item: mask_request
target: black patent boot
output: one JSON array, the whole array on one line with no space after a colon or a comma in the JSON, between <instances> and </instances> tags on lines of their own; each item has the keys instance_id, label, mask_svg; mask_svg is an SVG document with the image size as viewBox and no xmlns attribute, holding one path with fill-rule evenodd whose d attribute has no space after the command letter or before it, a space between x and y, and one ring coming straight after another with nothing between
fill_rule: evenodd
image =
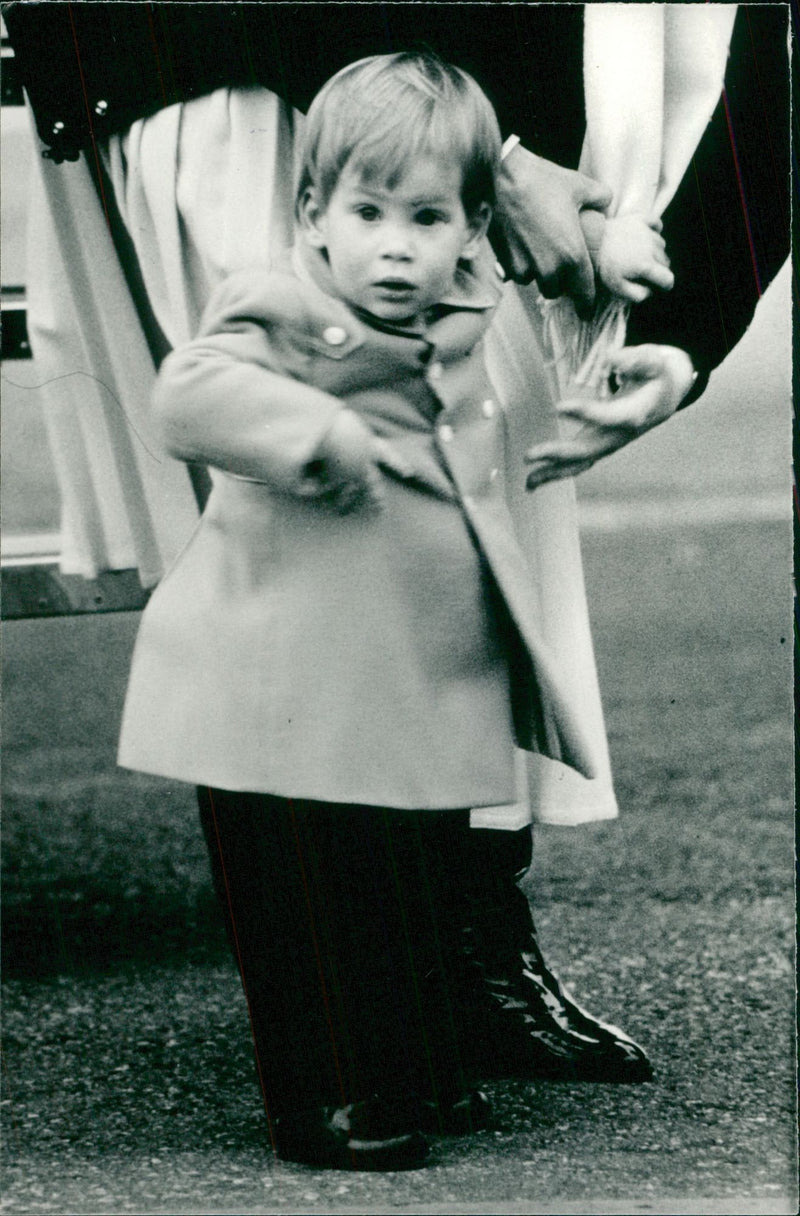
<instances>
[{"instance_id":1,"label":"black patent boot","mask_svg":"<svg viewBox=\"0 0 800 1216\"><path fill-rule=\"evenodd\" d=\"M542 957L528 900L517 884L530 864L530 832L497 832L473 831L470 850L475 861L467 880L468 907L463 946L472 968L475 999L468 1016L474 1068L485 1077L500 1076L620 1083L638 1083L653 1080L653 1069L644 1051L624 1032L593 1017L571 998Z\"/></svg>"}]
</instances>

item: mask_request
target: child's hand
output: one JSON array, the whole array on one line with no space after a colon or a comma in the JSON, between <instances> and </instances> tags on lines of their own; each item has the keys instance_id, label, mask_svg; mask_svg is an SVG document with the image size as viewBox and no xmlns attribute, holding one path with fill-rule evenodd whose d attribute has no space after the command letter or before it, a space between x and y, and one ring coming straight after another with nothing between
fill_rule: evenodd
<instances>
[{"instance_id":1,"label":"child's hand","mask_svg":"<svg viewBox=\"0 0 800 1216\"><path fill-rule=\"evenodd\" d=\"M674 284L674 277L670 269L664 240L660 234L660 221L648 221L643 215L629 214L606 219L603 224L598 245L592 252L597 274L609 292L635 303L644 301L651 295L653 289L670 290Z\"/></svg>"},{"instance_id":2,"label":"child's hand","mask_svg":"<svg viewBox=\"0 0 800 1216\"><path fill-rule=\"evenodd\" d=\"M342 409L320 444L313 459L305 466L305 477L297 492L304 497L323 499L342 514L361 509L376 509L380 507L383 495L379 466L389 468L401 476L408 476L409 471L384 440L376 436L354 411Z\"/></svg>"}]
</instances>

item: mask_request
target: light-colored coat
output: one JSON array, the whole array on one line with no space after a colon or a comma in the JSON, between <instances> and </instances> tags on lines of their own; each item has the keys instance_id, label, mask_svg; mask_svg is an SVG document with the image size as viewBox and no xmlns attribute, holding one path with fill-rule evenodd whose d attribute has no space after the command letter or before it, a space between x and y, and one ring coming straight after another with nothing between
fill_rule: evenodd
<instances>
[{"instance_id":1,"label":"light-colored coat","mask_svg":"<svg viewBox=\"0 0 800 1216\"><path fill-rule=\"evenodd\" d=\"M422 809L501 804L515 797L513 744L563 760L591 777L588 747L564 700L540 635L535 587L513 531L503 489L504 420L484 365L482 341L500 291L492 270L457 274L454 291L422 336L369 327L331 294L324 261L308 249L283 271L247 271L229 278L212 298L198 338L169 357L161 372L156 402L172 452L214 467L214 488L198 529L145 611L134 657L119 751L122 765L200 784L330 801ZM355 411L403 457L409 476L385 475L383 509L345 514L297 492L323 436L344 404Z\"/></svg>"}]
</instances>

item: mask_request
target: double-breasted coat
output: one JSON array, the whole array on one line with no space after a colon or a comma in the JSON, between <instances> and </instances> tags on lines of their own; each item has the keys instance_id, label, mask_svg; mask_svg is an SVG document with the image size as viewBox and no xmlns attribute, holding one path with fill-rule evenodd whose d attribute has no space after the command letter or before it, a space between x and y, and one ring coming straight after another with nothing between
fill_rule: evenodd
<instances>
[{"instance_id":1,"label":"double-breasted coat","mask_svg":"<svg viewBox=\"0 0 800 1216\"><path fill-rule=\"evenodd\" d=\"M214 487L195 535L149 601L137 640L122 729L119 762L128 767L220 788L400 808L454 808L514 801L514 745L561 759L591 777L590 750L565 698L539 631L536 588L514 533L503 487L504 416L483 362L483 339L500 292L492 255L456 273L452 292L423 332L413 334L369 326L331 293L326 263L316 251L300 246L283 269L244 271L225 281L212 299L197 339L170 355L161 369L155 404L171 452L212 466ZM383 507L341 514L313 490L320 443L340 409L355 410L398 456L404 471L383 470Z\"/></svg>"}]
</instances>

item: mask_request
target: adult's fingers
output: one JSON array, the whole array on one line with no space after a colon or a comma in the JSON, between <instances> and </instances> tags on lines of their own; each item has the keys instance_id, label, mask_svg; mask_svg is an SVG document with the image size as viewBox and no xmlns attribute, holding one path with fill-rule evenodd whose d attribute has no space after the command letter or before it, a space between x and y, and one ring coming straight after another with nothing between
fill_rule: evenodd
<instances>
[{"instance_id":1,"label":"adult's fingers","mask_svg":"<svg viewBox=\"0 0 800 1216\"><path fill-rule=\"evenodd\" d=\"M535 462L526 475L526 489L530 491L543 484L569 477L575 477L591 468L595 460L588 457L580 457L576 455L571 457L545 459Z\"/></svg>"},{"instance_id":2,"label":"adult's fingers","mask_svg":"<svg viewBox=\"0 0 800 1216\"><path fill-rule=\"evenodd\" d=\"M557 298L563 295L571 296L580 316L587 317L591 314L596 294L595 271L586 244L576 240L568 247L565 241L557 258L553 257L546 262L541 259L537 262L535 277L543 296L547 298Z\"/></svg>"},{"instance_id":3,"label":"adult's fingers","mask_svg":"<svg viewBox=\"0 0 800 1216\"><path fill-rule=\"evenodd\" d=\"M658 345L647 343L634 346L624 347L610 356L607 362L607 373L615 372L618 377L625 377L631 379L649 380L660 375L663 369L663 362L661 349Z\"/></svg>"},{"instance_id":4,"label":"adult's fingers","mask_svg":"<svg viewBox=\"0 0 800 1216\"><path fill-rule=\"evenodd\" d=\"M578 422L595 427L604 427L610 423L615 424L620 413L616 398L612 397L602 399L592 398L571 398L558 403L557 411L560 418ZM559 452L568 440L555 440L550 442ZM536 445L530 452L538 452L543 445ZM572 435L570 442L577 437Z\"/></svg>"},{"instance_id":5,"label":"adult's fingers","mask_svg":"<svg viewBox=\"0 0 800 1216\"><path fill-rule=\"evenodd\" d=\"M645 379L641 381L634 379L631 386L605 397L580 397L570 398L558 403L557 411L560 418L578 422L602 435L610 435L616 430L636 432L646 422L659 395L659 384ZM569 439L576 439L578 435L572 435Z\"/></svg>"},{"instance_id":6,"label":"adult's fingers","mask_svg":"<svg viewBox=\"0 0 800 1216\"><path fill-rule=\"evenodd\" d=\"M613 198L613 191L605 184L580 172L576 172L573 179L573 196L579 210L586 209L605 211L611 203Z\"/></svg>"},{"instance_id":7,"label":"adult's fingers","mask_svg":"<svg viewBox=\"0 0 800 1216\"><path fill-rule=\"evenodd\" d=\"M529 467L526 477L526 485L529 490L546 481L575 476L591 467L597 460L613 453L636 437L639 432L638 428L627 421L618 426L605 420L597 421L586 419L584 414L584 425L571 437L547 442L533 446L525 455L525 462Z\"/></svg>"},{"instance_id":8,"label":"adult's fingers","mask_svg":"<svg viewBox=\"0 0 800 1216\"><path fill-rule=\"evenodd\" d=\"M609 361L620 371L631 372L635 370L647 373L655 373L659 366L659 346L649 343L644 343L638 345L626 346L615 352L609 357Z\"/></svg>"},{"instance_id":9,"label":"adult's fingers","mask_svg":"<svg viewBox=\"0 0 800 1216\"><path fill-rule=\"evenodd\" d=\"M572 264L564 264L561 269L560 277L562 285L562 290L553 294L567 294L572 297L579 315L586 316L593 307L596 293L594 268L587 251L586 256L576 259Z\"/></svg>"},{"instance_id":10,"label":"adult's fingers","mask_svg":"<svg viewBox=\"0 0 800 1216\"><path fill-rule=\"evenodd\" d=\"M499 225L491 230L489 236L493 251L507 280L524 286L528 285L538 278L537 266L530 249L516 237L510 241Z\"/></svg>"},{"instance_id":11,"label":"adult's fingers","mask_svg":"<svg viewBox=\"0 0 800 1216\"><path fill-rule=\"evenodd\" d=\"M553 469L592 462L619 445L619 438L610 429L597 427L588 424L572 437L559 440L554 440L533 446L525 455L525 463L530 466L530 470Z\"/></svg>"}]
</instances>

